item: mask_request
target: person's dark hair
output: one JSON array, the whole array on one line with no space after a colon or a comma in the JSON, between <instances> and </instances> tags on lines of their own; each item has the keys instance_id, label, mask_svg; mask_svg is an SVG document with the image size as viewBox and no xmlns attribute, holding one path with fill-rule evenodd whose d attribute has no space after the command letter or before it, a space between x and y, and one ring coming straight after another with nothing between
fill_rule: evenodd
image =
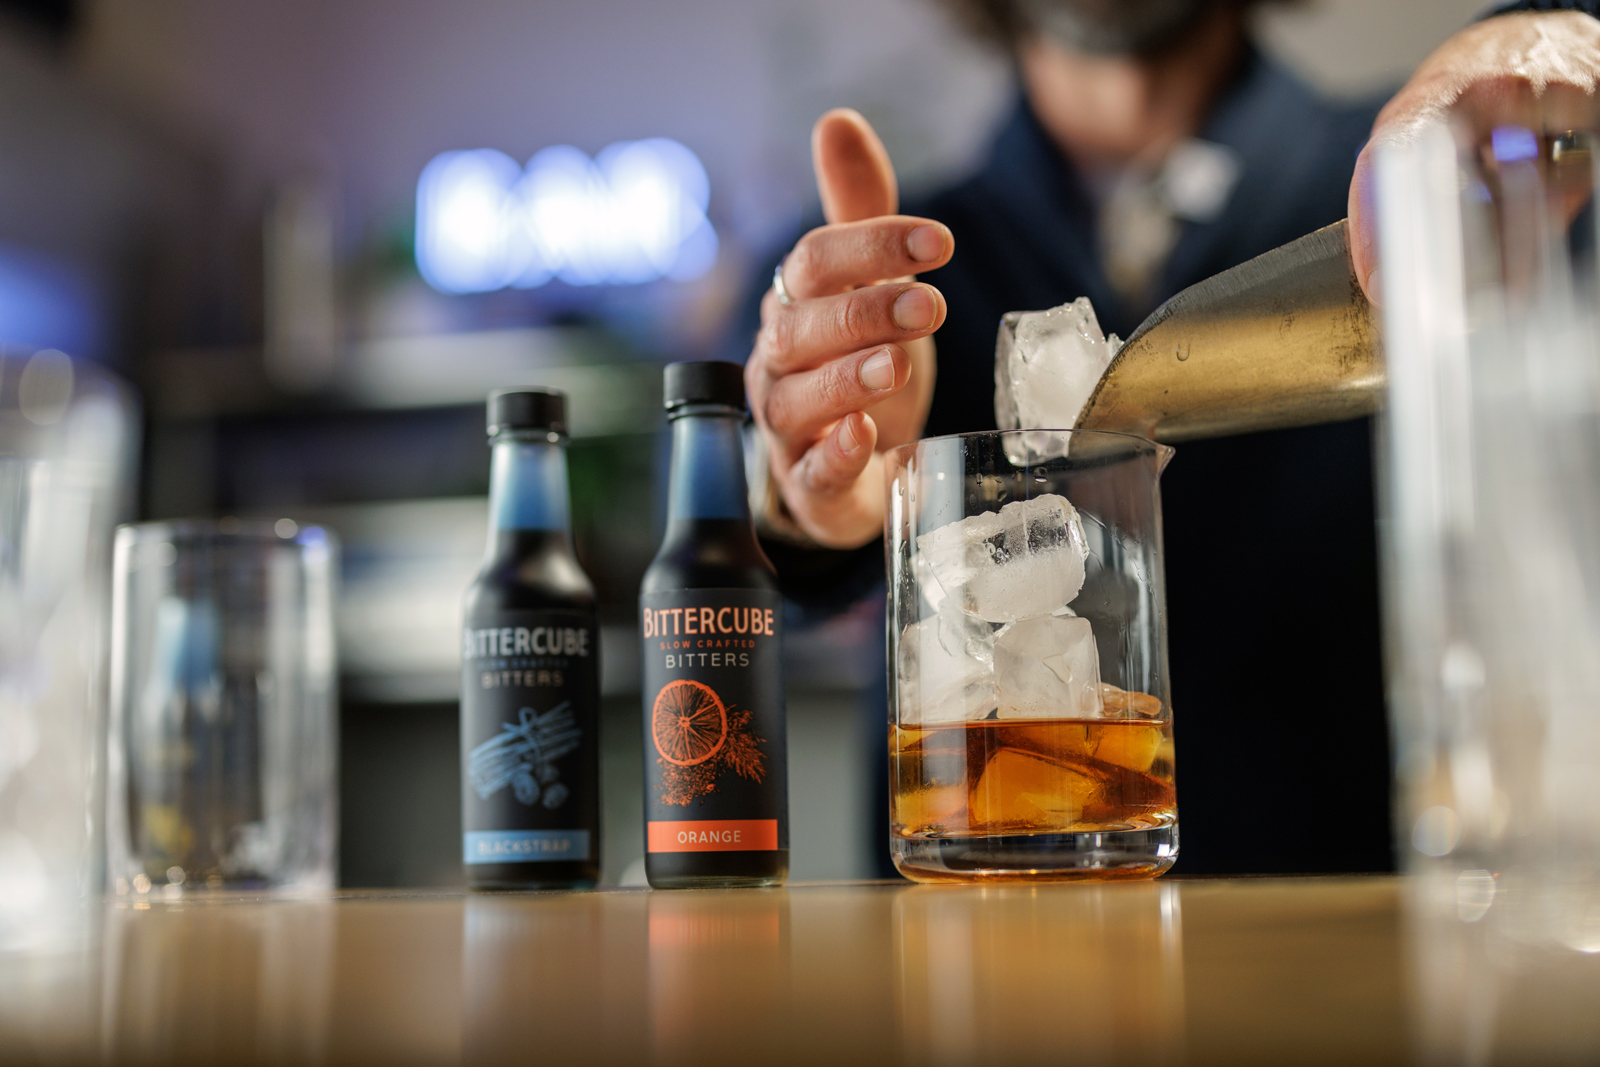
<instances>
[{"instance_id":1,"label":"person's dark hair","mask_svg":"<svg viewBox=\"0 0 1600 1067\"><path fill-rule=\"evenodd\" d=\"M974 36L988 43L1010 49L1028 32L1027 22L1021 15L1014 0L935 0L936 4L950 13L958 24Z\"/></svg>"},{"instance_id":2,"label":"person's dark hair","mask_svg":"<svg viewBox=\"0 0 1600 1067\"><path fill-rule=\"evenodd\" d=\"M1228 4L1244 8L1297 2L1293 0L934 0L975 36L1011 52L1027 36L1041 33L1070 38L1075 45L1093 51L1150 51L1167 45L1219 5Z\"/></svg>"}]
</instances>

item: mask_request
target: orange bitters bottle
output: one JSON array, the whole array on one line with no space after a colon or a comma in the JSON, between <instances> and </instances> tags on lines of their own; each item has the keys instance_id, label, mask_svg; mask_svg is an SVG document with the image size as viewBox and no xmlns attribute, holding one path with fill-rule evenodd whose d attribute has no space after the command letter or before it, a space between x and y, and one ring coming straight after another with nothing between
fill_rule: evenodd
<instances>
[{"instance_id":1,"label":"orange bitters bottle","mask_svg":"<svg viewBox=\"0 0 1600 1067\"><path fill-rule=\"evenodd\" d=\"M741 429L746 416L742 367L730 362L671 363L665 370L665 403L673 431L667 531L641 589L641 635L643 640L646 866L649 883L656 888L771 886L784 882L788 868L785 714L781 651L782 610L774 570L757 542L748 505Z\"/></svg>"}]
</instances>

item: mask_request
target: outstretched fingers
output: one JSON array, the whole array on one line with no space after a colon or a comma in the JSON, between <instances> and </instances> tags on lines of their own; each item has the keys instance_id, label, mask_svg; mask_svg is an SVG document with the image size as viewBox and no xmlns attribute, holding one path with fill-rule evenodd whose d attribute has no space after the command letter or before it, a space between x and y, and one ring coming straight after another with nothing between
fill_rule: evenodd
<instances>
[{"instance_id":1,"label":"outstretched fingers","mask_svg":"<svg viewBox=\"0 0 1600 1067\"><path fill-rule=\"evenodd\" d=\"M805 492L822 496L850 492L872 458L877 438L877 427L869 416L857 411L843 417L833 429L808 449L790 471L790 478Z\"/></svg>"},{"instance_id":2,"label":"outstretched fingers","mask_svg":"<svg viewBox=\"0 0 1600 1067\"><path fill-rule=\"evenodd\" d=\"M922 417L899 412L897 407L916 406L931 383L931 335L942 323L947 309L939 291L910 278L948 263L955 244L949 228L931 220L896 215L898 195L893 168L878 136L858 113L840 108L823 115L813 130L813 157L827 225L806 235L783 263L781 283L763 299L761 328L744 375L752 409L767 439L772 473L793 521L820 544L841 549L860 546L881 533L884 509L877 423L862 408L883 413L896 442Z\"/></svg>"},{"instance_id":3,"label":"outstretched fingers","mask_svg":"<svg viewBox=\"0 0 1600 1067\"><path fill-rule=\"evenodd\" d=\"M884 345L828 362L814 369L789 374L773 382L762 403L766 425L784 440L796 442L798 449L808 447L824 430L851 412L859 411L894 394L908 382L912 368L909 355L897 345Z\"/></svg>"},{"instance_id":4,"label":"outstretched fingers","mask_svg":"<svg viewBox=\"0 0 1600 1067\"><path fill-rule=\"evenodd\" d=\"M898 188L893 166L881 141L865 118L853 109L837 108L824 114L813 127L812 144L813 162L825 216L829 223L847 222L894 213L898 205Z\"/></svg>"},{"instance_id":5,"label":"outstretched fingers","mask_svg":"<svg viewBox=\"0 0 1600 1067\"><path fill-rule=\"evenodd\" d=\"M933 333L943 321L947 309L940 291L922 283L889 283L834 296L816 298L781 308L770 294L762 331L756 344L766 372L774 378L819 366L831 359L877 345L897 344Z\"/></svg>"},{"instance_id":6,"label":"outstretched fingers","mask_svg":"<svg viewBox=\"0 0 1600 1067\"><path fill-rule=\"evenodd\" d=\"M905 216L892 216L859 222L817 228L803 236L785 260L782 269L786 291L795 299L837 294L893 278L899 278L939 268L949 261L955 243L949 229L938 221Z\"/></svg>"}]
</instances>

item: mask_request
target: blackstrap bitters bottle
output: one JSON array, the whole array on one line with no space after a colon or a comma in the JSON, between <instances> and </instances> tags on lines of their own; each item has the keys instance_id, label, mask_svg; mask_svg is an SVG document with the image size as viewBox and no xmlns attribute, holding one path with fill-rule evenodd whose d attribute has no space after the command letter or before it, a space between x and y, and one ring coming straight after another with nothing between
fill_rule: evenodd
<instances>
[{"instance_id":1,"label":"blackstrap bitters bottle","mask_svg":"<svg viewBox=\"0 0 1600 1067\"><path fill-rule=\"evenodd\" d=\"M722 362L685 362L665 367L665 401L672 434L668 519L662 546L644 577L641 594L647 878L654 888L781 885L788 871L786 723L781 654L781 603L773 568L757 542L747 500L741 427L747 414L741 366Z\"/></svg>"},{"instance_id":2,"label":"blackstrap bitters bottle","mask_svg":"<svg viewBox=\"0 0 1600 1067\"><path fill-rule=\"evenodd\" d=\"M489 543L486 562L465 594L463 618L461 720L463 846L467 884L480 889L560 888L594 885L599 871L599 635L595 591L577 561L572 543L567 472L565 395L548 389L496 390L488 400L488 432L492 446Z\"/></svg>"}]
</instances>

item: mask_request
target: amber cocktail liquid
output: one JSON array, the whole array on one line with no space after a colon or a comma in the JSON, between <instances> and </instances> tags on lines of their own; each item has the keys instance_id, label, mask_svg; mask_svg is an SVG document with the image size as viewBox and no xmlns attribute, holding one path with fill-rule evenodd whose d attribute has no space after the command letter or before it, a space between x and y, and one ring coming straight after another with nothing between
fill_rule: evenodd
<instances>
[{"instance_id":1,"label":"amber cocktail liquid","mask_svg":"<svg viewBox=\"0 0 1600 1067\"><path fill-rule=\"evenodd\" d=\"M895 830L904 837L1122 831L1170 825L1175 815L1171 745L1167 724L1161 720L994 720L894 729L895 791Z\"/></svg>"},{"instance_id":2,"label":"amber cocktail liquid","mask_svg":"<svg viewBox=\"0 0 1600 1067\"><path fill-rule=\"evenodd\" d=\"M970 880L983 869L1011 864L1033 851L1054 852L1061 835L1109 835L1119 838L1168 829L1176 824L1173 748L1168 719L1013 719L935 724L923 727L891 727L890 745L893 774L893 828L913 877L937 880L946 877ZM1148 877L1171 864L1154 860L1100 869L1057 869L1054 864L1026 867L1013 877L1033 879L1053 872L1061 876ZM930 865L917 862L918 855L939 861Z\"/></svg>"}]
</instances>

